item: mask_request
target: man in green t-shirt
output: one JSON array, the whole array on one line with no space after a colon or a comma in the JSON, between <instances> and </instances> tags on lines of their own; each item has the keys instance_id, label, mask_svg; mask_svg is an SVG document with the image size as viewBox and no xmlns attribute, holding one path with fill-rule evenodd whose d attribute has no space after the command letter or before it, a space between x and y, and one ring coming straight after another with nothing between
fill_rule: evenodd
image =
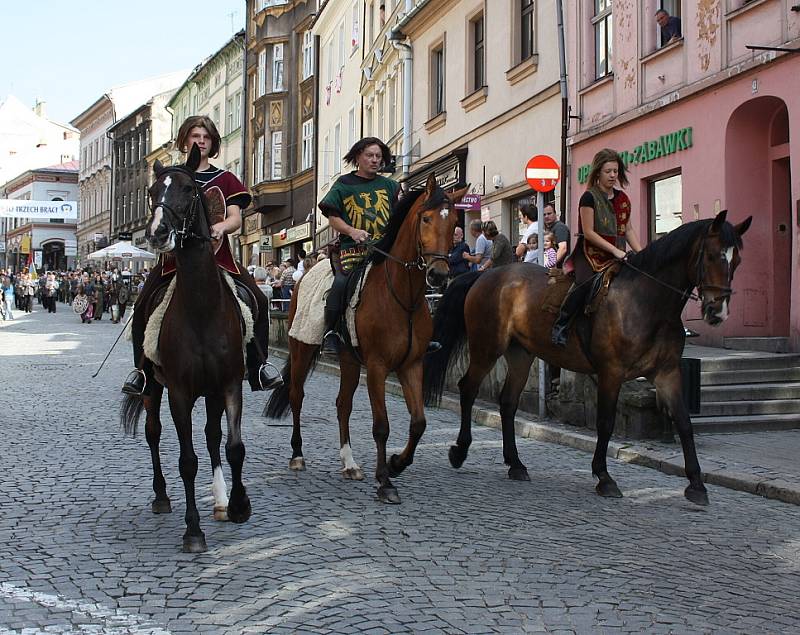
<instances>
[{"instance_id":1,"label":"man in green t-shirt","mask_svg":"<svg viewBox=\"0 0 800 635\"><path fill-rule=\"evenodd\" d=\"M342 272L337 272L331 289L328 294L325 311L326 329L324 348L326 352L334 352L338 346L338 335L335 331L336 323L344 310L345 290L348 274L356 268L367 255L369 245L378 241L383 235L401 188L398 182L378 174L381 168L391 162L391 151L382 141L374 137L367 137L356 142L343 159L357 169L339 177L319 204L320 209L332 228L339 233Z\"/></svg>"},{"instance_id":2,"label":"man in green t-shirt","mask_svg":"<svg viewBox=\"0 0 800 635\"><path fill-rule=\"evenodd\" d=\"M323 344L324 352L333 353L337 351L340 338L335 330L336 324L344 310L347 277L366 257L370 246L382 238L400 192L400 186L398 182L378 174L380 169L392 161L391 150L377 137L367 137L357 141L344 157L345 162L353 166L355 170L338 178L318 206L332 228L339 233L342 271L336 273L333 284L327 296L325 312L326 331ZM437 342L431 342L428 350L433 351L441 348Z\"/></svg>"}]
</instances>

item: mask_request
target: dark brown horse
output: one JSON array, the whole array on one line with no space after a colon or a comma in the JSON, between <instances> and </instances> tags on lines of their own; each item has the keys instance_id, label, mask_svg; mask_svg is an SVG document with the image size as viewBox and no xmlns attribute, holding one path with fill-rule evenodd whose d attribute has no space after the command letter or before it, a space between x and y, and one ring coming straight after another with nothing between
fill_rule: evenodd
<instances>
[{"instance_id":1,"label":"dark brown horse","mask_svg":"<svg viewBox=\"0 0 800 635\"><path fill-rule=\"evenodd\" d=\"M469 351L469 367L460 381L461 428L456 444L450 448L449 459L454 468L462 466L471 443L471 410L482 380L502 355L508 361L508 372L500 397L504 457L511 479L529 480L527 470L519 458L515 441L514 420L520 396L535 356L561 368L597 376L597 441L591 471L599 480L596 490L601 496L620 497L621 492L607 470L606 456L615 421L618 395L623 382L643 375L655 385L660 408L676 426L682 445L689 484L684 495L697 504L709 503L695 449L691 421L682 397L680 363L685 337L680 314L696 286L705 321L716 326L728 317L733 274L740 261L741 237L750 225L751 217L735 227L726 221L725 210L712 219L685 224L626 260L592 316L580 315L573 324L566 349L551 343L551 331L556 314L547 311L548 273L539 265L515 264L478 275L464 274L454 281L437 305L434 334L443 347L425 360L425 403L439 403L447 371L466 337Z\"/></svg>"},{"instance_id":2,"label":"dark brown horse","mask_svg":"<svg viewBox=\"0 0 800 635\"><path fill-rule=\"evenodd\" d=\"M159 448L162 427L159 414L163 390L167 388L170 409L180 443L179 469L185 488L187 529L183 539L183 552L205 552L207 548L195 500L195 480L199 463L192 444L192 408L198 398L204 397L207 416L205 431L207 447L211 459L216 519L244 523L251 515L251 505L241 478L245 451L241 435L242 383L244 374L243 329L235 299L223 278L213 254L205 198L193 175L201 156L195 144L185 166L163 167L156 161L154 183L150 189L151 213L146 232L150 245L160 253L174 252L176 261L176 278L174 292L164 315L158 340L160 363L155 368L155 378L146 397L125 395L121 415L125 432L135 434L141 409L146 409L146 436L153 464L154 513L168 513L171 508L160 463ZM221 420L223 410L227 416L228 430L225 448L233 479L229 501L220 460ZM135 309L152 312L154 306Z\"/></svg>"},{"instance_id":3,"label":"dark brown horse","mask_svg":"<svg viewBox=\"0 0 800 635\"><path fill-rule=\"evenodd\" d=\"M425 298L426 282L438 286L446 279L449 269L447 256L457 221L456 211L450 208L466 194L466 188L449 195L439 188L431 174L424 191L410 192L399 202L390 219L386 233L370 257L373 265L364 283L355 319L359 347L357 352L343 347L339 357L341 375L339 392L336 402L340 433L340 454L345 478L360 480L364 477L353 457L350 445L349 418L352 410L353 396L359 382L362 361L367 371L367 383L373 418L373 435L377 449L376 478L379 484L377 492L379 500L388 503L400 503L399 494L389 478L400 475L413 461L414 453L426 427L422 394L422 360L431 337L432 321ZM283 370L284 386L274 392L267 406L266 416L276 418L285 416L290 406L293 414L292 456L290 469L305 470L300 424L305 382L318 353L319 346L310 345L289 337L289 358ZM389 372L395 372L402 386L406 404L411 416L409 439L404 450L387 461L386 454L389 426L385 402L385 382ZM290 324L296 312L299 289L295 289L289 311Z\"/></svg>"}]
</instances>

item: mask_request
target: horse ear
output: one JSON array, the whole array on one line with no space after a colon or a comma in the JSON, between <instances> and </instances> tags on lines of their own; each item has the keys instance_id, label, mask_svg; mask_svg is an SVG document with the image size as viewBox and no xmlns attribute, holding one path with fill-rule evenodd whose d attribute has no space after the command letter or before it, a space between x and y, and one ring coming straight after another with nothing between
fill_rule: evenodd
<instances>
[{"instance_id":1,"label":"horse ear","mask_svg":"<svg viewBox=\"0 0 800 635\"><path fill-rule=\"evenodd\" d=\"M734 229L740 237L749 229L752 222L752 216L748 216L743 222L738 224L734 226Z\"/></svg>"},{"instance_id":2,"label":"horse ear","mask_svg":"<svg viewBox=\"0 0 800 635\"><path fill-rule=\"evenodd\" d=\"M433 193L437 186L437 183L435 177L435 175L432 171L426 182L426 194L429 198Z\"/></svg>"},{"instance_id":3,"label":"horse ear","mask_svg":"<svg viewBox=\"0 0 800 635\"><path fill-rule=\"evenodd\" d=\"M726 220L727 214L727 210L723 210L718 213L713 222L711 228L712 232L718 232L724 224Z\"/></svg>"},{"instance_id":4,"label":"horse ear","mask_svg":"<svg viewBox=\"0 0 800 635\"><path fill-rule=\"evenodd\" d=\"M467 184L464 188L456 190L449 194L448 198L449 198L452 204L459 203L468 192L471 184Z\"/></svg>"},{"instance_id":5,"label":"horse ear","mask_svg":"<svg viewBox=\"0 0 800 635\"><path fill-rule=\"evenodd\" d=\"M163 169L163 164L157 159L156 159L153 166L154 174L155 174L157 178L158 176Z\"/></svg>"},{"instance_id":6,"label":"horse ear","mask_svg":"<svg viewBox=\"0 0 800 635\"><path fill-rule=\"evenodd\" d=\"M191 149L189 153L187 162L186 167L190 172L195 172L200 163L201 155L200 151L196 143L193 143Z\"/></svg>"}]
</instances>

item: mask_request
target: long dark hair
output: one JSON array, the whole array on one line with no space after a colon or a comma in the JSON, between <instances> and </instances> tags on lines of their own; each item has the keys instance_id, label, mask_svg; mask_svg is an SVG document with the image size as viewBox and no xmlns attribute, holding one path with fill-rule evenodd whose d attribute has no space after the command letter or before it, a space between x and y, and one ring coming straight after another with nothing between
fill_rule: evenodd
<instances>
[{"instance_id":1,"label":"long dark hair","mask_svg":"<svg viewBox=\"0 0 800 635\"><path fill-rule=\"evenodd\" d=\"M391 163L392 157L391 151L388 146L376 137L365 137L355 143L344 157L344 161L357 168L357 158L366 148L372 145L378 145L382 153L383 165L387 165Z\"/></svg>"},{"instance_id":2,"label":"long dark hair","mask_svg":"<svg viewBox=\"0 0 800 635\"><path fill-rule=\"evenodd\" d=\"M618 166L618 181L623 187L627 187L628 183L627 172L623 161L619 153L615 150L606 148L598 152L593 159L587 181L588 188L594 187L597 183L601 171L604 164L608 162L617 162Z\"/></svg>"}]
</instances>

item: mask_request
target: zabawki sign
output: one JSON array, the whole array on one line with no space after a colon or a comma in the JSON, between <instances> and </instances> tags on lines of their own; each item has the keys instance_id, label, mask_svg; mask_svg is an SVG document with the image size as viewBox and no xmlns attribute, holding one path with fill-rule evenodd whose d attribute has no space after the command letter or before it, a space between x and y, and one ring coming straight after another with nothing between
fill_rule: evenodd
<instances>
[{"instance_id":1,"label":"zabawki sign","mask_svg":"<svg viewBox=\"0 0 800 635\"><path fill-rule=\"evenodd\" d=\"M52 219L77 220L77 201L44 201L0 199L0 217L29 219L34 220L48 220Z\"/></svg>"}]
</instances>

